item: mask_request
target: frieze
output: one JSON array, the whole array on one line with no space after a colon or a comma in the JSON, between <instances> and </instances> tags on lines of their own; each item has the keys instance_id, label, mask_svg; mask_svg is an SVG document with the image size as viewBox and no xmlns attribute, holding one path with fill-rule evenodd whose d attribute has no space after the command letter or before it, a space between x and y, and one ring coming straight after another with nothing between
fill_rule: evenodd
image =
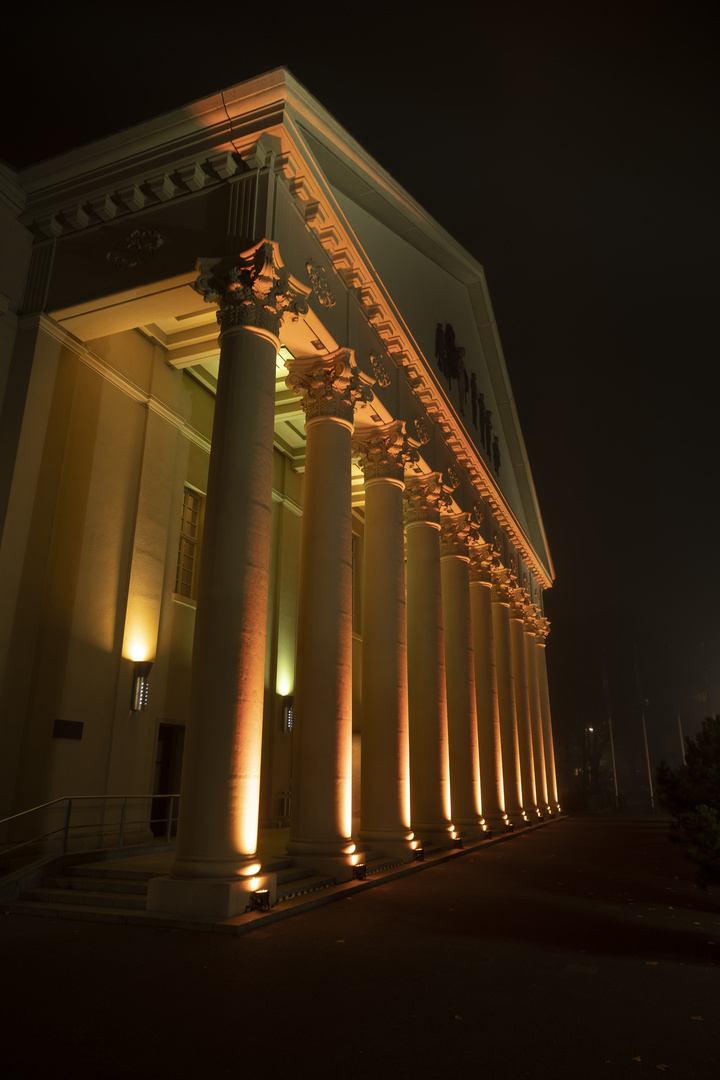
<instances>
[{"instance_id":1,"label":"frieze","mask_svg":"<svg viewBox=\"0 0 720 1080\"><path fill-rule=\"evenodd\" d=\"M218 303L217 319L223 331L235 326L257 327L279 335L282 318L288 313L295 319L308 312L307 288L291 278L281 260L276 242L266 240L230 261L223 260L204 271L194 283L194 287L203 297L206 303Z\"/></svg>"},{"instance_id":2,"label":"frieze","mask_svg":"<svg viewBox=\"0 0 720 1080\"><path fill-rule=\"evenodd\" d=\"M295 359L287 361L288 373L286 384L290 390L301 398L301 404L307 421L323 417L333 417L353 424L355 408L364 406L374 398L366 379L358 369L352 350L344 348L326 357L301 360Z\"/></svg>"}]
</instances>

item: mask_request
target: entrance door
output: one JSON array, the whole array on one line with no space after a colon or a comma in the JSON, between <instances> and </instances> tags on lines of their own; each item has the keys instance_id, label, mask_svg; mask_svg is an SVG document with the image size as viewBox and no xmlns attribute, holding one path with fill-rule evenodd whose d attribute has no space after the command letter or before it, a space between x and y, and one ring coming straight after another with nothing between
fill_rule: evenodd
<instances>
[{"instance_id":1,"label":"entrance door","mask_svg":"<svg viewBox=\"0 0 720 1080\"><path fill-rule=\"evenodd\" d=\"M168 832L168 823L171 807L170 795L178 795L180 788L185 727L181 725L160 722L159 727L155 764L151 820L151 828L154 836L165 836ZM172 799L172 818L170 835L175 836L177 829L178 799Z\"/></svg>"}]
</instances>

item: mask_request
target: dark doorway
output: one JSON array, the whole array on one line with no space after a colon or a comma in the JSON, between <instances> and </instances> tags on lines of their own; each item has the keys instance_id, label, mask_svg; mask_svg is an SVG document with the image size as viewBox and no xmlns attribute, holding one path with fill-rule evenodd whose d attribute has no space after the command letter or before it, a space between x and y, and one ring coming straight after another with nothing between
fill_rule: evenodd
<instances>
[{"instance_id":1,"label":"dark doorway","mask_svg":"<svg viewBox=\"0 0 720 1080\"><path fill-rule=\"evenodd\" d=\"M171 816L169 835L174 836L177 830L178 798L172 799L168 796L179 794L180 786L185 728L181 725L161 722L159 726L155 762L151 822L152 835L159 836L168 835L168 822Z\"/></svg>"}]
</instances>

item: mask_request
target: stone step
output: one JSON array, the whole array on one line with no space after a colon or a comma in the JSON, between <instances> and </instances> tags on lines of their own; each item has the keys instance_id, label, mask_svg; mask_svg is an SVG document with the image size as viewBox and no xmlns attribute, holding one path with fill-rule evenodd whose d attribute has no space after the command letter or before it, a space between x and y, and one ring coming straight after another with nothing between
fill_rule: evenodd
<instances>
[{"instance_id":1,"label":"stone step","mask_svg":"<svg viewBox=\"0 0 720 1080\"><path fill-rule=\"evenodd\" d=\"M55 905L74 906L112 907L138 910L145 910L146 904L146 896L121 893L107 892L82 891L63 888L53 888L42 885L36 888L28 890L22 894L21 900Z\"/></svg>"},{"instance_id":2,"label":"stone step","mask_svg":"<svg viewBox=\"0 0 720 1080\"><path fill-rule=\"evenodd\" d=\"M44 902L20 898L7 905L11 913L58 919L59 918L122 923L126 922L129 913L127 908L116 908L96 906L87 904L83 905L65 904L53 902Z\"/></svg>"},{"instance_id":3,"label":"stone step","mask_svg":"<svg viewBox=\"0 0 720 1080\"><path fill-rule=\"evenodd\" d=\"M156 871L134 870L127 868L104 867L102 863L92 862L94 863L78 864L68 867L63 876L70 878L79 878L88 879L101 878L109 881L114 880L130 880L147 882L153 877L158 876Z\"/></svg>"},{"instance_id":4,"label":"stone step","mask_svg":"<svg viewBox=\"0 0 720 1080\"><path fill-rule=\"evenodd\" d=\"M403 859L383 857L381 858L374 858L366 863L366 871L368 875L380 873L387 870L396 868L403 865Z\"/></svg>"},{"instance_id":5,"label":"stone step","mask_svg":"<svg viewBox=\"0 0 720 1080\"><path fill-rule=\"evenodd\" d=\"M47 877L43 879L40 887L45 888L62 889L72 893L79 891L117 893L143 895L147 895L147 880L135 880L124 878L80 877L62 876L64 877Z\"/></svg>"},{"instance_id":6,"label":"stone step","mask_svg":"<svg viewBox=\"0 0 720 1080\"><path fill-rule=\"evenodd\" d=\"M287 867L277 871L276 875L278 887L302 878L306 878L314 873L311 867L291 865ZM263 864L261 872L269 872L269 867L265 864Z\"/></svg>"},{"instance_id":7,"label":"stone step","mask_svg":"<svg viewBox=\"0 0 720 1080\"><path fill-rule=\"evenodd\" d=\"M309 875L305 868L305 876L295 879L284 884L277 883L277 902L289 900L331 886L335 883L334 878L328 876L314 875Z\"/></svg>"}]
</instances>

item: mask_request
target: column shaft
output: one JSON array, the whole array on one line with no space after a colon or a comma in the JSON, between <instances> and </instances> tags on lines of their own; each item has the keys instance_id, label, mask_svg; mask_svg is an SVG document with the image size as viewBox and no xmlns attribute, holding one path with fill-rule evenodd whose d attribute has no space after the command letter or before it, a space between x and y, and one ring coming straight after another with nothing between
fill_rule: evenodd
<instances>
[{"instance_id":1,"label":"column shaft","mask_svg":"<svg viewBox=\"0 0 720 1080\"><path fill-rule=\"evenodd\" d=\"M546 770L537 664L536 643L535 633L527 628L524 635L525 641L525 654L530 714L537 806L544 816L549 813Z\"/></svg>"},{"instance_id":2,"label":"column shaft","mask_svg":"<svg viewBox=\"0 0 720 1080\"><path fill-rule=\"evenodd\" d=\"M555 813L560 813L561 809L558 799L558 793L554 752L546 659L545 641L538 641L536 645L539 692L542 717L543 739L544 744L548 795L551 810Z\"/></svg>"},{"instance_id":3,"label":"column shaft","mask_svg":"<svg viewBox=\"0 0 720 1080\"><path fill-rule=\"evenodd\" d=\"M453 831L450 816L449 768L439 540L439 524L418 521L407 524L407 601L411 803L412 827L419 839L451 842Z\"/></svg>"},{"instance_id":4,"label":"column shaft","mask_svg":"<svg viewBox=\"0 0 720 1080\"><path fill-rule=\"evenodd\" d=\"M491 586L489 582L471 581L470 590L479 756L482 800L482 812L486 823L492 831L503 831L507 825L503 796L502 756L491 595Z\"/></svg>"},{"instance_id":5,"label":"column shaft","mask_svg":"<svg viewBox=\"0 0 720 1080\"><path fill-rule=\"evenodd\" d=\"M517 826L528 823L521 806L520 767L511 652L509 603L493 600L492 605L494 642L495 646L497 683L501 736L503 788L505 811L511 824Z\"/></svg>"},{"instance_id":6,"label":"column shaft","mask_svg":"<svg viewBox=\"0 0 720 1080\"><path fill-rule=\"evenodd\" d=\"M404 539L403 528L403 481L385 478L365 480L365 519L362 617L363 644L362 663L363 707L361 753L361 839L401 847L409 854L411 849L408 720Z\"/></svg>"},{"instance_id":7,"label":"column shaft","mask_svg":"<svg viewBox=\"0 0 720 1080\"><path fill-rule=\"evenodd\" d=\"M334 417L319 417L307 420L306 466L302 526L297 641L292 813L289 852L306 856L333 857L345 856L355 849L351 841L352 717L352 640L351 603L352 575L351 474L351 423Z\"/></svg>"},{"instance_id":8,"label":"column shaft","mask_svg":"<svg viewBox=\"0 0 720 1080\"><path fill-rule=\"evenodd\" d=\"M522 808L530 821L537 820L539 815L536 798L533 752L527 677L525 657L524 625L522 619L510 617L511 636L511 648L520 766L522 801Z\"/></svg>"},{"instance_id":9,"label":"column shaft","mask_svg":"<svg viewBox=\"0 0 720 1080\"><path fill-rule=\"evenodd\" d=\"M468 559L457 555L444 555L441 560L441 570L446 681L452 819L454 827L470 837L483 833L482 819L476 707L471 624L470 619L470 592Z\"/></svg>"},{"instance_id":10,"label":"column shaft","mask_svg":"<svg viewBox=\"0 0 720 1080\"><path fill-rule=\"evenodd\" d=\"M179 828L172 877L231 878L242 874L244 865L256 852L264 681L266 619L268 584L274 419L276 338L271 333L237 326L223 333L213 433L196 616L189 715L184 758Z\"/></svg>"}]
</instances>

